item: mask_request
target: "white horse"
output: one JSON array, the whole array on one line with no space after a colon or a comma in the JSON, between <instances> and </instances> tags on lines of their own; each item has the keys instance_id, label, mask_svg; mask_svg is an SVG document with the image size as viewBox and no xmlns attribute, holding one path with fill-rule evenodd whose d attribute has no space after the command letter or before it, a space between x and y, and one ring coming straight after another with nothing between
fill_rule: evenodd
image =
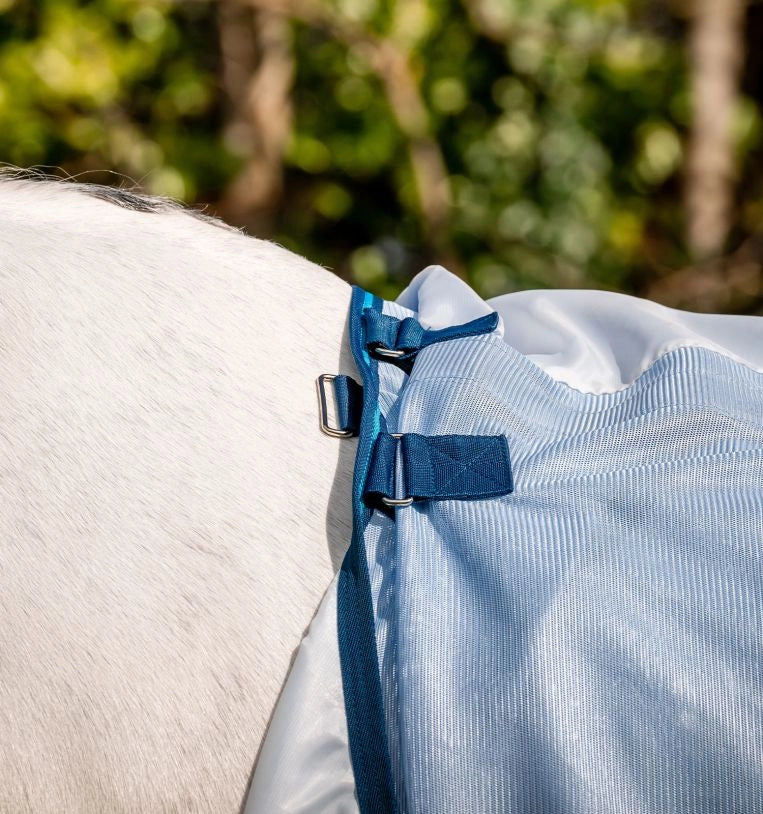
<instances>
[{"instance_id":1,"label":"white horse","mask_svg":"<svg viewBox=\"0 0 763 814\"><path fill-rule=\"evenodd\" d=\"M295 650L351 538L350 482L355 443L326 438L318 429L314 381L322 371L354 373L345 332L351 288L333 274L285 250L169 204L119 191L6 176L0 179L0 787L2 812L240 812L266 727Z\"/></svg>"},{"instance_id":2,"label":"white horse","mask_svg":"<svg viewBox=\"0 0 763 814\"><path fill-rule=\"evenodd\" d=\"M0 812L242 812L257 814L279 810L282 786L302 811L351 811L354 806L330 591L303 649L259 760L260 746L293 655L339 565L351 534L351 476L356 444L324 437L318 427L314 380L322 372L357 374L349 355L346 324L351 288L329 272L288 252L166 203L116 190L0 175ZM450 275L435 269L418 276L399 301L430 328L456 324L495 308L506 343L555 379L585 393L611 393L629 386L662 355L685 346L701 346L763 372L763 319L689 314L608 292L523 292L485 302ZM306 720L312 727L301 744L288 741ZM247 792L254 765L266 782ZM297 695L306 687L319 690L305 704ZM311 703L323 706L313 721Z\"/></svg>"}]
</instances>

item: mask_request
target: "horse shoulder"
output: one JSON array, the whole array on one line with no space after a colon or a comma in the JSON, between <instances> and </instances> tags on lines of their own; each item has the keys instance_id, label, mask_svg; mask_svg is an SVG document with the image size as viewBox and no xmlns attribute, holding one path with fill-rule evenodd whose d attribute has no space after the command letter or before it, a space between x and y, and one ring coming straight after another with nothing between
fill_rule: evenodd
<instances>
[{"instance_id":1,"label":"horse shoulder","mask_svg":"<svg viewBox=\"0 0 763 814\"><path fill-rule=\"evenodd\" d=\"M144 212L118 208L67 185L3 181L0 185L0 567L0 811L239 811L257 751L294 650L336 568L350 531L349 505L326 516L334 494L349 492L349 465L339 444L318 433L313 379L322 371L350 368L344 337L350 286L288 251L173 211Z\"/></svg>"}]
</instances>

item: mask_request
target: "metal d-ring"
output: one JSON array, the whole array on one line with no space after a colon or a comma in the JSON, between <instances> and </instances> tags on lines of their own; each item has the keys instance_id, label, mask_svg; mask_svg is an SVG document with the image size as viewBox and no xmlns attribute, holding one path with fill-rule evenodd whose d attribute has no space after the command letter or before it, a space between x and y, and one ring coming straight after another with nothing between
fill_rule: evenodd
<instances>
[{"instance_id":1,"label":"metal d-ring","mask_svg":"<svg viewBox=\"0 0 763 814\"><path fill-rule=\"evenodd\" d=\"M401 507L410 506L414 501L413 497L411 497L400 499L389 498L383 495L380 500L386 505L392 507ZM389 433L393 438L398 439L402 437L403 433Z\"/></svg>"},{"instance_id":2,"label":"metal d-ring","mask_svg":"<svg viewBox=\"0 0 763 814\"><path fill-rule=\"evenodd\" d=\"M413 497L409 497L404 499L395 499L382 496L381 501L386 505L392 507L401 507L410 506L414 501Z\"/></svg>"},{"instance_id":3,"label":"metal d-ring","mask_svg":"<svg viewBox=\"0 0 763 814\"><path fill-rule=\"evenodd\" d=\"M323 433L332 437L348 438L353 436L353 430L344 430L329 426L328 421L328 414L325 389L326 382L331 383L338 377L333 374L321 374L316 381L319 402L320 414L320 428Z\"/></svg>"},{"instance_id":4,"label":"metal d-ring","mask_svg":"<svg viewBox=\"0 0 763 814\"><path fill-rule=\"evenodd\" d=\"M374 347L374 353L379 356L393 358L399 358L405 355L406 351L402 350L398 350L390 349L383 347Z\"/></svg>"}]
</instances>

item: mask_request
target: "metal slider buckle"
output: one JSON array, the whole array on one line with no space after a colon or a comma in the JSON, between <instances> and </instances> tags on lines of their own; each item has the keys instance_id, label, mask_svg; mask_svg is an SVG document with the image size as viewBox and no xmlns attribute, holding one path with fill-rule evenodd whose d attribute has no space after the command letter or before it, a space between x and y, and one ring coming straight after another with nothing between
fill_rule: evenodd
<instances>
[{"instance_id":1,"label":"metal slider buckle","mask_svg":"<svg viewBox=\"0 0 763 814\"><path fill-rule=\"evenodd\" d=\"M345 438L353 437L353 430L344 430L329 426L328 419L328 413L326 397L326 383L332 383L338 377L333 374L321 374L316 381L318 395L320 414L319 418L320 428L323 433L332 437Z\"/></svg>"},{"instance_id":2,"label":"metal slider buckle","mask_svg":"<svg viewBox=\"0 0 763 814\"><path fill-rule=\"evenodd\" d=\"M409 497L400 499L390 498L382 495L381 500L385 505L392 507L401 507L410 506L414 501L413 497ZM391 433L390 435L394 438L398 439L402 437L403 433Z\"/></svg>"}]
</instances>

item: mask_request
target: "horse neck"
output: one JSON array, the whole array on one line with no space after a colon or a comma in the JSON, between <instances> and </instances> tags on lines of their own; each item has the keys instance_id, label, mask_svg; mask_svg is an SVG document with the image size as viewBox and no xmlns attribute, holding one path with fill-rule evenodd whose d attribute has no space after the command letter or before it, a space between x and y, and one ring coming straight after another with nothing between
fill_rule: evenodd
<instances>
[{"instance_id":1,"label":"horse neck","mask_svg":"<svg viewBox=\"0 0 763 814\"><path fill-rule=\"evenodd\" d=\"M318 429L314 379L320 372L353 372L345 337L350 288L330 273L276 246L216 227L180 213L129 212L58 185L0 183L0 377L0 453L3 459L3 573L14 575L3 592L6 651L0 670L0 704L12 718L5 731L20 733L38 763L8 763L0 781L11 804L31 791L31 809L43 810L51 799L68 810L113 810L115 801L153 811L168 805L166 773L169 766L177 800L205 800L214 811L238 810L257 749L295 648L340 561L350 534L350 474L354 443L325 438Z\"/></svg>"}]
</instances>

